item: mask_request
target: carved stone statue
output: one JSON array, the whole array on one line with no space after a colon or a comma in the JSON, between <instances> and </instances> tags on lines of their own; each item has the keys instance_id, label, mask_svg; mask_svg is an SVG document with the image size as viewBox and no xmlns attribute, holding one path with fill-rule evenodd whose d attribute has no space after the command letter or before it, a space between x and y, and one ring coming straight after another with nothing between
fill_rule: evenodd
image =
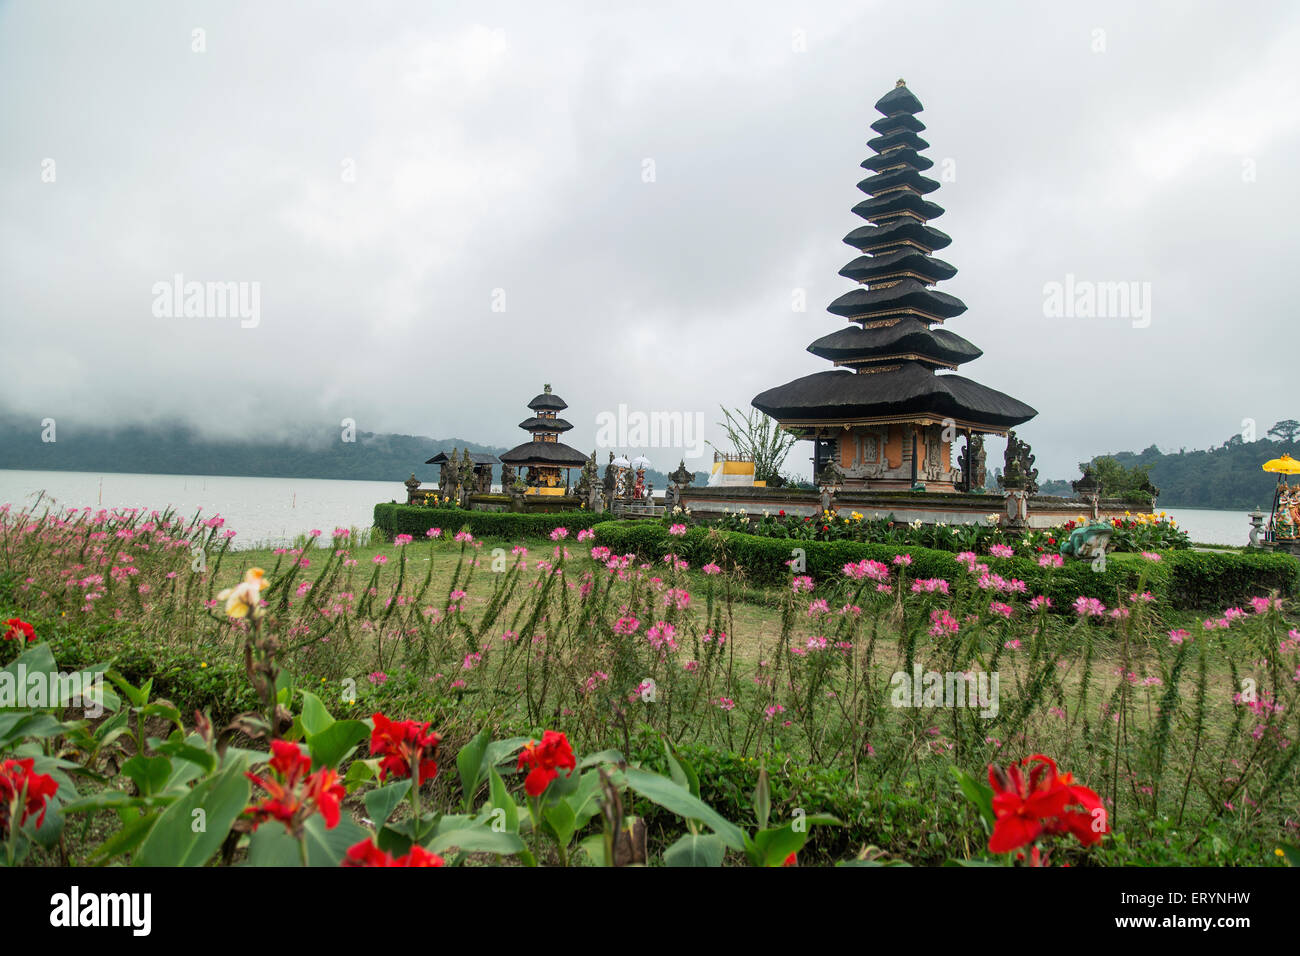
<instances>
[{"instance_id":1,"label":"carved stone statue","mask_svg":"<svg viewBox=\"0 0 1300 956\"><path fill-rule=\"evenodd\" d=\"M516 480L516 470L513 465L503 463L501 469L501 484L503 493L508 493Z\"/></svg>"},{"instance_id":2,"label":"carved stone statue","mask_svg":"<svg viewBox=\"0 0 1300 956\"><path fill-rule=\"evenodd\" d=\"M1039 486L1037 482L1038 472L1034 467L1035 456L1031 453L1030 446L1025 442L1017 438L1014 431L1009 431L1004 459L1003 475L999 479L1000 486L1004 489L1022 489L1029 495L1037 494Z\"/></svg>"},{"instance_id":3,"label":"carved stone statue","mask_svg":"<svg viewBox=\"0 0 1300 956\"><path fill-rule=\"evenodd\" d=\"M461 477L459 463L457 459L458 450L454 448L452 453L441 467L440 480L440 490L442 495L456 497Z\"/></svg>"},{"instance_id":4,"label":"carved stone statue","mask_svg":"<svg viewBox=\"0 0 1300 956\"><path fill-rule=\"evenodd\" d=\"M944 480L948 474L949 468L944 451L939 428L932 426L926 430L925 441L925 452L924 475L925 481L938 482Z\"/></svg>"},{"instance_id":5,"label":"carved stone statue","mask_svg":"<svg viewBox=\"0 0 1300 956\"><path fill-rule=\"evenodd\" d=\"M422 483L415 477L413 472L409 478L405 480L404 484L408 493L408 504L412 504L416 502L418 491Z\"/></svg>"},{"instance_id":6,"label":"carved stone statue","mask_svg":"<svg viewBox=\"0 0 1300 956\"><path fill-rule=\"evenodd\" d=\"M842 485L845 477L843 471L840 467L837 462L832 459L826 463L817 479L818 485L822 487L834 486L838 486Z\"/></svg>"},{"instance_id":7,"label":"carved stone statue","mask_svg":"<svg viewBox=\"0 0 1300 956\"><path fill-rule=\"evenodd\" d=\"M609 454L609 462L605 469L603 479L603 490L605 501L611 501L615 496L617 468L613 463L615 456L612 450Z\"/></svg>"},{"instance_id":8,"label":"carved stone statue","mask_svg":"<svg viewBox=\"0 0 1300 956\"><path fill-rule=\"evenodd\" d=\"M973 434L968 437L966 448L958 458L958 470L960 477L960 491L973 492L984 487L987 481L986 460L986 452L984 448L984 438L982 434ZM969 474L969 480L965 477Z\"/></svg>"}]
</instances>

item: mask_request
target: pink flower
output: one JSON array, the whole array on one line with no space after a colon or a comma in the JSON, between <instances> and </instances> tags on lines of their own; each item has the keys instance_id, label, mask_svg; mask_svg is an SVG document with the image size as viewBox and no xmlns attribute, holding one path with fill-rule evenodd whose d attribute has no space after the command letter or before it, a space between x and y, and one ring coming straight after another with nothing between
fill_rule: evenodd
<instances>
[{"instance_id":1,"label":"pink flower","mask_svg":"<svg viewBox=\"0 0 1300 956\"><path fill-rule=\"evenodd\" d=\"M1162 559L1158 553L1143 551L1140 555L1145 559L1154 562L1160 562Z\"/></svg>"},{"instance_id":2,"label":"pink flower","mask_svg":"<svg viewBox=\"0 0 1300 956\"><path fill-rule=\"evenodd\" d=\"M809 576L803 575L794 578L792 582L792 592L795 594L805 591L811 592L814 587L813 579Z\"/></svg>"},{"instance_id":3,"label":"pink flower","mask_svg":"<svg viewBox=\"0 0 1300 956\"><path fill-rule=\"evenodd\" d=\"M687 530L686 525L678 523L680 524L673 524L668 530L668 534L676 536L684 536Z\"/></svg>"},{"instance_id":4,"label":"pink flower","mask_svg":"<svg viewBox=\"0 0 1300 956\"><path fill-rule=\"evenodd\" d=\"M394 545L400 547L410 543L413 540L411 535L407 534L400 534L394 537Z\"/></svg>"},{"instance_id":5,"label":"pink flower","mask_svg":"<svg viewBox=\"0 0 1300 956\"><path fill-rule=\"evenodd\" d=\"M675 626L663 621L657 621L647 632L646 637L651 646L657 650L662 650L665 646L671 650L677 650L677 645L675 639Z\"/></svg>"},{"instance_id":6,"label":"pink flower","mask_svg":"<svg viewBox=\"0 0 1300 956\"><path fill-rule=\"evenodd\" d=\"M1034 610L1051 608L1052 604L1051 598L1041 595L1036 597L1029 602L1029 607Z\"/></svg>"},{"instance_id":7,"label":"pink flower","mask_svg":"<svg viewBox=\"0 0 1300 956\"><path fill-rule=\"evenodd\" d=\"M428 538L432 539L440 537L442 534L442 528L430 527L425 533Z\"/></svg>"},{"instance_id":8,"label":"pink flower","mask_svg":"<svg viewBox=\"0 0 1300 956\"><path fill-rule=\"evenodd\" d=\"M373 563L380 565L386 564L388 560L386 556L382 554L376 554L372 560Z\"/></svg>"},{"instance_id":9,"label":"pink flower","mask_svg":"<svg viewBox=\"0 0 1300 956\"><path fill-rule=\"evenodd\" d=\"M991 613L1004 617L1005 619L1009 619L1012 614L1012 610L1011 606L1000 602L995 601L990 603L989 609Z\"/></svg>"},{"instance_id":10,"label":"pink flower","mask_svg":"<svg viewBox=\"0 0 1300 956\"><path fill-rule=\"evenodd\" d=\"M735 706L735 702L733 699L725 697L721 697L717 700L717 704L720 709L724 711L731 711Z\"/></svg>"},{"instance_id":11,"label":"pink flower","mask_svg":"<svg viewBox=\"0 0 1300 956\"><path fill-rule=\"evenodd\" d=\"M634 617L621 617L613 626L614 633L625 636L633 633L639 629L640 623L638 619Z\"/></svg>"},{"instance_id":12,"label":"pink flower","mask_svg":"<svg viewBox=\"0 0 1300 956\"><path fill-rule=\"evenodd\" d=\"M569 533L568 529L565 527L556 527L550 534L550 539L553 541L558 541L567 537Z\"/></svg>"},{"instance_id":13,"label":"pink flower","mask_svg":"<svg viewBox=\"0 0 1300 956\"><path fill-rule=\"evenodd\" d=\"M929 633L933 636L942 636L946 634L958 634L959 627L958 622L947 609L935 609L930 614L930 619L932 623Z\"/></svg>"},{"instance_id":14,"label":"pink flower","mask_svg":"<svg viewBox=\"0 0 1300 956\"><path fill-rule=\"evenodd\" d=\"M846 564L843 568L843 573L854 580L861 580L865 578L881 582L887 582L889 578L889 570L887 566L880 562L867 559L858 562Z\"/></svg>"},{"instance_id":15,"label":"pink flower","mask_svg":"<svg viewBox=\"0 0 1300 956\"><path fill-rule=\"evenodd\" d=\"M596 533L591 529L581 529L577 535L577 540L581 542L594 539Z\"/></svg>"},{"instance_id":16,"label":"pink flower","mask_svg":"<svg viewBox=\"0 0 1300 956\"><path fill-rule=\"evenodd\" d=\"M700 569L707 575L715 575L721 573L721 569L716 563L708 563Z\"/></svg>"},{"instance_id":17,"label":"pink flower","mask_svg":"<svg viewBox=\"0 0 1300 956\"><path fill-rule=\"evenodd\" d=\"M472 543L474 540L472 533L468 531L459 531L454 537L454 541L458 543Z\"/></svg>"},{"instance_id":18,"label":"pink flower","mask_svg":"<svg viewBox=\"0 0 1300 956\"><path fill-rule=\"evenodd\" d=\"M892 562L895 566L905 567L912 565L912 558L910 554L902 554L893 557Z\"/></svg>"},{"instance_id":19,"label":"pink flower","mask_svg":"<svg viewBox=\"0 0 1300 956\"><path fill-rule=\"evenodd\" d=\"M923 592L930 593L939 592L945 595L949 594L949 584L945 579L937 578L930 579L917 579L912 582L911 589L911 593L919 593Z\"/></svg>"},{"instance_id":20,"label":"pink flower","mask_svg":"<svg viewBox=\"0 0 1300 956\"><path fill-rule=\"evenodd\" d=\"M1190 640L1191 636L1187 630L1183 629L1175 629L1168 632L1170 643L1174 645L1180 645L1185 641Z\"/></svg>"},{"instance_id":21,"label":"pink flower","mask_svg":"<svg viewBox=\"0 0 1300 956\"><path fill-rule=\"evenodd\" d=\"M1280 598L1266 597L1251 597L1250 602L1253 609L1256 614L1262 614L1266 613L1271 609L1281 610L1282 602Z\"/></svg>"},{"instance_id":22,"label":"pink flower","mask_svg":"<svg viewBox=\"0 0 1300 956\"><path fill-rule=\"evenodd\" d=\"M1003 558L1012 557L1015 552L1011 546L1000 544L992 544L989 549L990 555Z\"/></svg>"},{"instance_id":23,"label":"pink flower","mask_svg":"<svg viewBox=\"0 0 1300 956\"><path fill-rule=\"evenodd\" d=\"M1062 567L1064 563L1062 556L1059 554L1044 554L1039 556L1038 563L1040 567L1048 568L1053 567Z\"/></svg>"},{"instance_id":24,"label":"pink flower","mask_svg":"<svg viewBox=\"0 0 1300 956\"><path fill-rule=\"evenodd\" d=\"M1073 604L1076 613L1081 617L1089 616L1100 617L1104 615L1106 611L1105 605L1097 599L1083 596L1079 596Z\"/></svg>"}]
</instances>

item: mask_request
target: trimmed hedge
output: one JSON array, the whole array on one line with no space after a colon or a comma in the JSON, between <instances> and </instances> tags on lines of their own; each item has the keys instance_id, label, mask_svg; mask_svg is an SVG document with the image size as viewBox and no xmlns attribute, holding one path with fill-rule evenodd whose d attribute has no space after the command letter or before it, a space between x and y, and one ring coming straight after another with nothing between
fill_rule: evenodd
<instances>
[{"instance_id":1,"label":"trimmed hedge","mask_svg":"<svg viewBox=\"0 0 1300 956\"><path fill-rule=\"evenodd\" d=\"M1135 555L1109 554L1105 571L1094 571L1090 563L1068 559L1063 569L1041 569L1034 558L980 556L995 573L1024 580L1031 594L1047 594L1058 609L1064 609L1080 595L1095 597L1110 606L1136 589L1145 574L1144 588L1164 602L1180 607L1221 609L1275 589L1287 597L1300 593L1300 563L1290 556L1264 553L1235 554L1176 551L1165 552L1158 564ZM950 551L846 541L820 542L795 541L691 526L684 536L673 536L657 521L609 521L595 524L596 542L618 553L634 553L644 560L656 560L673 551L696 566L713 561L725 566L732 561L757 585L779 585L790 579L787 564L795 548L804 549L807 575L823 580L839 577L845 564L866 558L889 563L896 554L911 554L910 578L955 578L967 572Z\"/></svg>"},{"instance_id":2,"label":"trimmed hedge","mask_svg":"<svg viewBox=\"0 0 1300 956\"><path fill-rule=\"evenodd\" d=\"M410 534L418 538L423 537L430 527L439 527L453 534L467 528L477 537L503 538L516 540L528 537L547 537L556 527L566 527L572 533L589 528L603 520L606 516L585 511L573 511L554 513L524 513L469 510L458 508L437 508L381 502L374 507L373 528L391 540L396 534Z\"/></svg>"}]
</instances>

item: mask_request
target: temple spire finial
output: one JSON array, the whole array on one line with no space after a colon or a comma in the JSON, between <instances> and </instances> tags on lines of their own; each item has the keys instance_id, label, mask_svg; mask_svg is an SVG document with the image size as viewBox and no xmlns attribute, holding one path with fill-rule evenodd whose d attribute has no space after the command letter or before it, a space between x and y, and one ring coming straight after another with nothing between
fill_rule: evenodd
<instances>
[{"instance_id":1,"label":"temple spire finial","mask_svg":"<svg viewBox=\"0 0 1300 956\"><path fill-rule=\"evenodd\" d=\"M906 85L905 79L900 78L896 81L895 88L905 87Z\"/></svg>"}]
</instances>

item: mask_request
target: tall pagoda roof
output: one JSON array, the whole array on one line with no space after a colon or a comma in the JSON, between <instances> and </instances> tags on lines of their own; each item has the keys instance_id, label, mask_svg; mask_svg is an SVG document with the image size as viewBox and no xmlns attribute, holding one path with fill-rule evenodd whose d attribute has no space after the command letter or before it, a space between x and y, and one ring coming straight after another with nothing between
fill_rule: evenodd
<instances>
[{"instance_id":1,"label":"tall pagoda roof","mask_svg":"<svg viewBox=\"0 0 1300 956\"><path fill-rule=\"evenodd\" d=\"M902 80L875 104L882 117L870 125L876 135L866 143L874 154L860 165L873 173L857 185L870 196L851 210L870 223L852 230L843 241L863 253L839 270L841 275L859 282L859 287L834 299L827 311L857 324L823 336L807 347L809 352L844 367L807 376L757 395L751 403L789 429L806 434L817 426L894 422L940 422L948 418L971 430L1001 433L1037 415L1033 408L1005 394L953 373L936 374L937 369L954 369L983 353L962 336L937 326L966 312L966 304L934 286L956 274L956 268L930 254L951 244L950 236L928 224L945 210L925 197L939 188L939 183L920 174L934 164L920 153L930 145L918 135L927 126L914 116L924 108Z\"/></svg>"}]
</instances>

